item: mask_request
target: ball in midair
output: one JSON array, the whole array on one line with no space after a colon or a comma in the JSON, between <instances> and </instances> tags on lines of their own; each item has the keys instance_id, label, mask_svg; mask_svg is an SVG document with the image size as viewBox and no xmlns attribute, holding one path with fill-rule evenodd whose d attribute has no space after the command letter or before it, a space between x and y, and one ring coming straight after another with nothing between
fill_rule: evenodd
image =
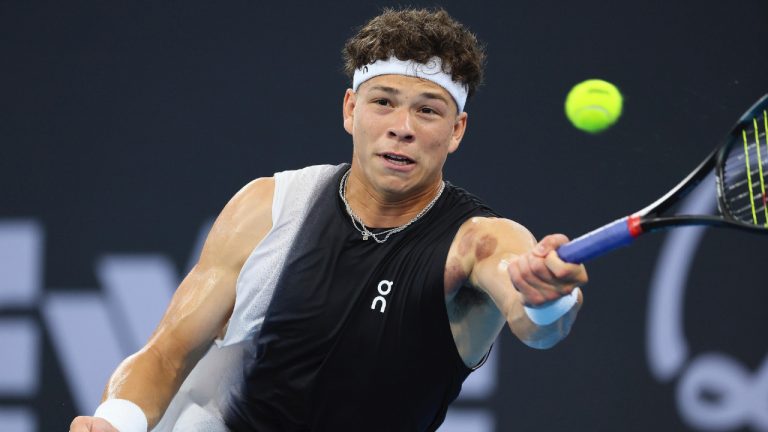
<instances>
[{"instance_id":1,"label":"ball in midair","mask_svg":"<svg viewBox=\"0 0 768 432\"><path fill-rule=\"evenodd\" d=\"M617 87L611 83L600 79L590 79L577 84L571 89L566 98L565 105L566 116L576 128L591 133L598 133L613 125L619 118L622 112L623 98Z\"/></svg>"}]
</instances>

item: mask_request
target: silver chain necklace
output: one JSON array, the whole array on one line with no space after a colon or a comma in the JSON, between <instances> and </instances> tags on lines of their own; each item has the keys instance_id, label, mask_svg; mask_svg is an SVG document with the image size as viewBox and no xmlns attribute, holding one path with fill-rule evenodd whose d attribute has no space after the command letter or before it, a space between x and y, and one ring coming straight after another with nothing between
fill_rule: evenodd
<instances>
[{"instance_id":1,"label":"silver chain necklace","mask_svg":"<svg viewBox=\"0 0 768 432\"><path fill-rule=\"evenodd\" d=\"M379 244L384 243L391 235L402 231L418 220L429 211L440 197L445 187L445 182L441 182L439 190L435 197L413 218L403 225L383 231L374 234L366 227L359 216L357 216L351 208L346 198L345 188L351 168L343 176L340 182L339 194L345 206L347 212L351 219L352 223L355 228L362 236L363 240L368 240L369 237L374 239ZM376 237L384 235L383 239Z\"/></svg>"}]
</instances>

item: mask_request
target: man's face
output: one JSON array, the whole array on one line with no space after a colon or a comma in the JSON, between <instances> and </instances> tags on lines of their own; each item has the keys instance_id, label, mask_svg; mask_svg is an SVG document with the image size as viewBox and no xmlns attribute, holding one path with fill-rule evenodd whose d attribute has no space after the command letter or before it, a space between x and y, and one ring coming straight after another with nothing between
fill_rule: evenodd
<instances>
[{"instance_id":1,"label":"man's face","mask_svg":"<svg viewBox=\"0 0 768 432\"><path fill-rule=\"evenodd\" d=\"M401 197L427 188L437 183L442 177L442 168L447 156L458 148L466 126L467 113L457 114L457 106L446 90L430 81L399 75L383 75L368 80L359 87L357 92L347 91L344 102L344 127L353 137L353 166L363 174L363 180L380 192Z\"/></svg>"}]
</instances>

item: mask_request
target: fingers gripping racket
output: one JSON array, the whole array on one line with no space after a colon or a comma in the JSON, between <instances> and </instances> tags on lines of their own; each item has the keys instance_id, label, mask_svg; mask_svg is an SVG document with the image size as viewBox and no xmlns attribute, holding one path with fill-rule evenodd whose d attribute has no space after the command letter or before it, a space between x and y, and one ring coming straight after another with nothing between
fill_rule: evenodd
<instances>
[{"instance_id":1,"label":"fingers gripping racket","mask_svg":"<svg viewBox=\"0 0 768 432\"><path fill-rule=\"evenodd\" d=\"M561 246L557 252L562 260L572 263L581 263L628 244L641 235L662 229L682 226L701 225L733 228L755 233L768 234L768 200L766 196L768 165L768 94L766 94L741 116L722 145L717 148L682 181L654 203L632 215L624 217L597 229ZM716 173L717 193L719 215L662 215L696 186L712 171Z\"/></svg>"}]
</instances>

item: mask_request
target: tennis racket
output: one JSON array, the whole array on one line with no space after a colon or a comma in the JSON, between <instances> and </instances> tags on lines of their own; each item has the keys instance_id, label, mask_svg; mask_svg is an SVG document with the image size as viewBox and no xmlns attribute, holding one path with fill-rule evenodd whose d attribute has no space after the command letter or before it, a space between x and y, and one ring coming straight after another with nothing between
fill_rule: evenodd
<instances>
[{"instance_id":1,"label":"tennis racket","mask_svg":"<svg viewBox=\"0 0 768 432\"><path fill-rule=\"evenodd\" d=\"M572 263L584 262L631 243L640 235L668 228L697 225L732 228L755 233L768 234L768 204L766 196L768 165L768 93L744 113L734 126L724 143L717 148L684 179L667 193L647 207L629 216L624 217L577 238L559 248L557 252L562 260ZM716 175L717 195L719 215L662 215L696 186L713 170Z\"/></svg>"}]
</instances>

